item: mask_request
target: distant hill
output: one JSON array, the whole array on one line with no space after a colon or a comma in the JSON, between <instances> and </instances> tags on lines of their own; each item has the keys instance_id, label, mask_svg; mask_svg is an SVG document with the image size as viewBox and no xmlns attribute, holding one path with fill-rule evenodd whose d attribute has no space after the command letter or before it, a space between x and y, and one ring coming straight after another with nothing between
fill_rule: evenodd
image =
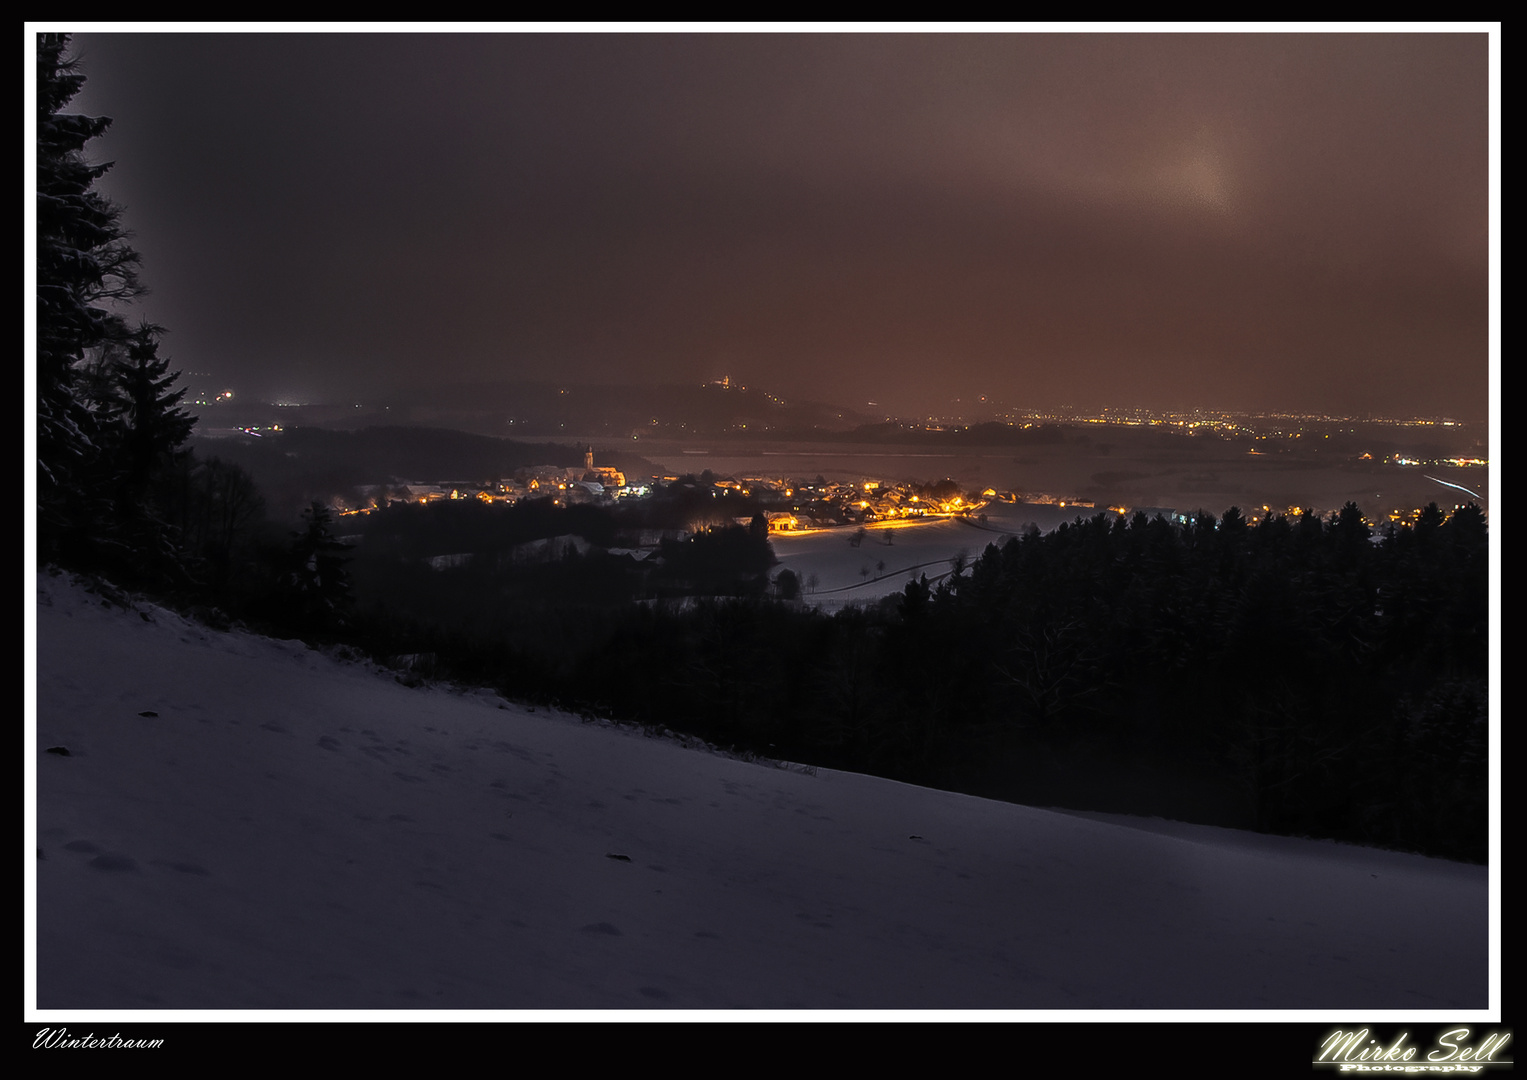
<instances>
[{"instance_id":1,"label":"distant hill","mask_svg":"<svg viewBox=\"0 0 1527 1080\"><path fill-rule=\"evenodd\" d=\"M836 404L784 400L760 388L718 383L678 385L586 385L519 382L428 384L381 395L368 395L364 406L312 405L280 408L242 403L237 413L219 406L218 419L203 417L208 426L274 422L314 424L332 428L379 422L458 429L493 436L599 436L628 439L636 433L674 437L794 431L819 434L848 430L875 419Z\"/></svg>"}]
</instances>

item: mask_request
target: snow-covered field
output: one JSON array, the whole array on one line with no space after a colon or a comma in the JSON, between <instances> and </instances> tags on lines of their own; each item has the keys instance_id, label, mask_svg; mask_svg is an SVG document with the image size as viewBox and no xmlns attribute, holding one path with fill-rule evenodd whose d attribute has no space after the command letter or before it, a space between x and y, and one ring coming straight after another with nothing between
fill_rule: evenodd
<instances>
[{"instance_id":1,"label":"snow-covered field","mask_svg":"<svg viewBox=\"0 0 1527 1080\"><path fill-rule=\"evenodd\" d=\"M796 574L802 586L802 602L831 612L849 604L867 604L904 590L907 582L925 575L931 586L951 573L954 558L962 557L966 567L992 543L1000 545L1033 525L1046 532L1081 515L1089 518L1098 511L1047 505L1008 505L997 503L986 508L987 522L955 518L917 519L873 524L858 545L851 544L857 530L851 527L775 533L769 538L780 564L770 573L773 578L787 568ZM814 589L806 586L813 577L817 580Z\"/></svg>"},{"instance_id":2,"label":"snow-covered field","mask_svg":"<svg viewBox=\"0 0 1527 1080\"><path fill-rule=\"evenodd\" d=\"M1162 822L1066 814L923 789L865 776L743 762L663 739L508 704L486 693L404 688L389 675L290 643L205 629L151 605L124 612L60 577L38 576L35 746L35 1003L43 1020L90 1010L622 1010L643 1009L1288 1010L1455 1018L1488 1007L1488 875L1484 868L1373 850Z\"/></svg>"}]
</instances>

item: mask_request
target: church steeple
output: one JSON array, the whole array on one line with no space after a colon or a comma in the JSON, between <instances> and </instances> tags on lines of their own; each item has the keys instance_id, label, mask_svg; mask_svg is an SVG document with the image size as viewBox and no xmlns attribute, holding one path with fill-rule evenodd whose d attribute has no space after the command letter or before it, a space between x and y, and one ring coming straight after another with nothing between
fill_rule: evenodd
<instances>
[{"instance_id":1,"label":"church steeple","mask_svg":"<svg viewBox=\"0 0 1527 1080\"><path fill-rule=\"evenodd\" d=\"M593 455L593 450L591 444L585 448L584 460L585 470L591 472L594 470Z\"/></svg>"}]
</instances>

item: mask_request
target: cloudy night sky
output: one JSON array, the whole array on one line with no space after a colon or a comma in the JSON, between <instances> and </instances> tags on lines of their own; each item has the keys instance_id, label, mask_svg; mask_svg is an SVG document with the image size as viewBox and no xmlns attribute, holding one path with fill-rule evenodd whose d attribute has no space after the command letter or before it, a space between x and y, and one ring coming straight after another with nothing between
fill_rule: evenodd
<instances>
[{"instance_id":1,"label":"cloudy night sky","mask_svg":"<svg viewBox=\"0 0 1527 1080\"><path fill-rule=\"evenodd\" d=\"M73 44L89 82L73 107L116 119L90 156L117 162L101 188L124 205L151 292L140 311L169 329L165 354L246 394L305 399L403 392L425 383L490 379L620 383L737 379L784 395L906 411L982 392L1015 405L1131 406L1360 412L1486 418L1489 368L1489 36L1461 33L611 33L77 33Z\"/></svg>"}]
</instances>

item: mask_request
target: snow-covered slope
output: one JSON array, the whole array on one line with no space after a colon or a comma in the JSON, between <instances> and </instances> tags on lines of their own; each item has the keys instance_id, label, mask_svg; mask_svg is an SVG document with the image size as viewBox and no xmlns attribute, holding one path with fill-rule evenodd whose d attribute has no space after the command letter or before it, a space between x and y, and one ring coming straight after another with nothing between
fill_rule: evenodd
<instances>
[{"instance_id":1,"label":"snow-covered slope","mask_svg":"<svg viewBox=\"0 0 1527 1080\"><path fill-rule=\"evenodd\" d=\"M867 776L747 763L644 735L507 704L488 694L405 688L385 674L286 642L208 630L152 606L124 612L58 577L39 576L36 777L37 1006L42 1009L1181 1009L1450 1010L1487 1008L1487 877L1485 869L1387 852L1126 819L1097 820L901 785Z\"/></svg>"}]
</instances>

